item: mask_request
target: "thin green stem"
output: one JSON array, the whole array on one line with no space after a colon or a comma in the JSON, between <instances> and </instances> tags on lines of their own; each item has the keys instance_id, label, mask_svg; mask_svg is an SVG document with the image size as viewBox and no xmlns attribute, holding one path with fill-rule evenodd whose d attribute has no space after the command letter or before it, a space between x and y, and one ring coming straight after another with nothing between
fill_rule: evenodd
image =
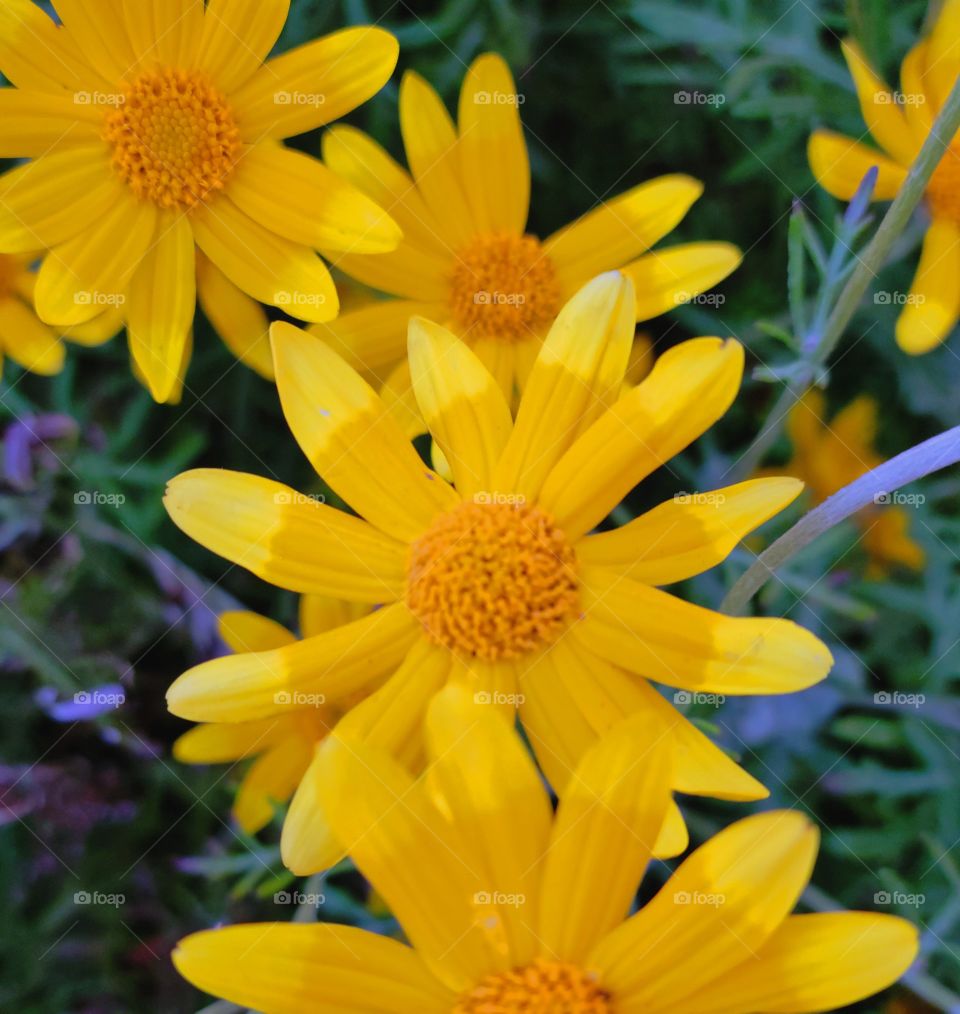
<instances>
[{"instance_id":1,"label":"thin green stem","mask_svg":"<svg viewBox=\"0 0 960 1014\"><path fill-rule=\"evenodd\" d=\"M804 341L805 355L796 372L774 404L757 438L741 459L735 471L736 476L742 478L753 474L778 436L783 422L792 407L816 377L819 370L833 352L855 313L866 291L883 266L895 242L907 226L948 146L960 127L960 79L958 79L934 123L904 182L873 237L859 258L855 269L840 294L820 333L812 333L810 342Z\"/></svg>"},{"instance_id":2,"label":"thin green stem","mask_svg":"<svg viewBox=\"0 0 960 1014\"><path fill-rule=\"evenodd\" d=\"M892 495L903 486L938 470L960 462L960 425L944 432L905 451L862 476L829 498L809 513L764 551L732 587L721 605L721 611L733 615L741 613L749 601L783 564L825 532L863 508L872 505L888 503L896 499Z\"/></svg>"}]
</instances>

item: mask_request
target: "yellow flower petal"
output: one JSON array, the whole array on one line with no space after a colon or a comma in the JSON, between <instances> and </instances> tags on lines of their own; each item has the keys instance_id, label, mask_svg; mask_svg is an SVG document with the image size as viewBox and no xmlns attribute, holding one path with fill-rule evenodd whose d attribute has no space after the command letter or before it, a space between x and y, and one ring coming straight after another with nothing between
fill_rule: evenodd
<instances>
[{"instance_id":1,"label":"yellow flower petal","mask_svg":"<svg viewBox=\"0 0 960 1014\"><path fill-rule=\"evenodd\" d=\"M689 846L689 834L681 811L675 801L671 801L668 806L664 822L656 839L652 852L653 858L671 858L679 855L686 851Z\"/></svg>"},{"instance_id":2,"label":"yellow flower petal","mask_svg":"<svg viewBox=\"0 0 960 1014\"><path fill-rule=\"evenodd\" d=\"M609 272L589 282L563 307L544 342L526 384L518 410L516 422L494 477L496 490L524 493L531 500L538 495L552 469L573 443L618 396L629 357L634 331L632 283L618 272Z\"/></svg>"},{"instance_id":3,"label":"yellow flower petal","mask_svg":"<svg viewBox=\"0 0 960 1014\"><path fill-rule=\"evenodd\" d=\"M954 328L960 315L960 287L956 284L960 273L960 230L956 224L945 219L935 219L928 228L924 241L922 253L911 288L911 298L901 313L896 325L896 340L901 349L913 355L923 354L938 346Z\"/></svg>"},{"instance_id":4,"label":"yellow flower petal","mask_svg":"<svg viewBox=\"0 0 960 1014\"><path fill-rule=\"evenodd\" d=\"M572 292L597 274L619 267L650 247L674 229L703 191L703 184L688 176L676 174L656 178L639 185L598 207L545 240L544 250L555 264L565 291Z\"/></svg>"},{"instance_id":5,"label":"yellow flower petal","mask_svg":"<svg viewBox=\"0 0 960 1014\"><path fill-rule=\"evenodd\" d=\"M333 924L311 925L284 923L263 923L228 927L194 934L179 942L172 959L180 974L204 991L241 1005L273 1014L300 1014L317 1006L343 1014L368 1014L372 1009L385 1014L447 1014L455 998L432 977L414 951L392 939L357 928Z\"/></svg>"},{"instance_id":6,"label":"yellow flower petal","mask_svg":"<svg viewBox=\"0 0 960 1014\"><path fill-rule=\"evenodd\" d=\"M427 427L414 394L410 374L409 361L405 358L391 371L380 390L380 396L392 418L397 422L405 436L412 441L418 436L427 432ZM445 474L435 466L435 471L446 479L450 478L449 471ZM435 444L432 450L436 452Z\"/></svg>"},{"instance_id":7,"label":"yellow flower petal","mask_svg":"<svg viewBox=\"0 0 960 1014\"><path fill-rule=\"evenodd\" d=\"M369 688L397 667L419 632L404 605L396 604L379 610L362 619L323 634L271 651L228 656L198 665L177 679L167 693L168 708L174 714L193 721L244 721L323 705Z\"/></svg>"},{"instance_id":8,"label":"yellow flower petal","mask_svg":"<svg viewBox=\"0 0 960 1014\"><path fill-rule=\"evenodd\" d=\"M715 286L733 272L741 263L742 255L739 249L732 244L720 242L695 242L656 251L640 258L622 268L623 273L633 280L637 294L636 317L638 321L646 320L676 308Z\"/></svg>"},{"instance_id":9,"label":"yellow flower petal","mask_svg":"<svg viewBox=\"0 0 960 1014\"><path fill-rule=\"evenodd\" d=\"M402 230L404 242L400 249L408 259L412 251L430 257L432 267L443 267L452 253L441 237L441 225L424 200L412 178L377 142L358 129L344 125L337 125L324 133L322 140L322 154L326 165L365 193L394 218Z\"/></svg>"},{"instance_id":10,"label":"yellow flower petal","mask_svg":"<svg viewBox=\"0 0 960 1014\"><path fill-rule=\"evenodd\" d=\"M302 637L311 637L315 635L360 618L370 611L370 606L360 603L347 602L342 599L318 594L303 594L300 599L299 608L299 626Z\"/></svg>"},{"instance_id":11,"label":"yellow flower petal","mask_svg":"<svg viewBox=\"0 0 960 1014\"><path fill-rule=\"evenodd\" d=\"M442 304L393 299L389 299L343 313L329 323L310 326L310 332L325 341L352 366L359 371L370 370L378 373L405 356L408 324L412 317L419 316L432 320L438 319L444 312Z\"/></svg>"},{"instance_id":12,"label":"yellow flower petal","mask_svg":"<svg viewBox=\"0 0 960 1014\"><path fill-rule=\"evenodd\" d=\"M384 532L407 542L419 536L437 514L461 502L449 485L424 465L374 390L325 343L286 323L275 323L271 329L279 396L291 431L318 473L354 510Z\"/></svg>"},{"instance_id":13,"label":"yellow flower petal","mask_svg":"<svg viewBox=\"0 0 960 1014\"><path fill-rule=\"evenodd\" d=\"M938 109L945 103L960 73L960 4L955 0L945 0L928 41L927 72L926 77L930 97Z\"/></svg>"},{"instance_id":14,"label":"yellow flower petal","mask_svg":"<svg viewBox=\"0 0 960 1014\"><path fill-rule=\"evenodd\" d=\"M127 302L127 330L131 353L155 400L162 403L168 398L180 379L185 347L192 327L196 302L196 275L194 238L188 219L172 209L158 212L155 238L131 278Z\"/></svg>"},{"instance_id":15,"label":"yellow flower petal","mask_svg":"<svg viewBox=\"0 0 960 1014\"><path fill-rule=\"evenodd\" d=\"M38 314L48 324L69 326L91 320L109 306L124 306L131 277L150 247L156 230L157 208L149 203L136 201L130 194L118 194L111 210L93 227L69 241L52 249L46 256L39 270L35 295Z\"/></svg>"},{"instance_id":16,"label":"yellow flower petal","mask_svg":"<svg viewBox=\"0 0 960 1014\"><path fill-rule=\"evenodd\" d=\"M261 66L281 33L289 12L290 0L208 0L198 56L199 67L208 73L222 90L229 93L253 75Z\"/></svg>"},{"instance_id":17,"label":"yellow flower petal","mask_svg":"<svg viewBox=\"0 0 960 1014\"><path fill-rule=\"evenodd\" d=\"M475 984L487 973L502 969L510 957L498 949L500 934L492 934L477 916L477 907L484 899L483 871L472 866L459 854L460 842L451 824L432 806L423 787L386 754L365 745L345 742L334 734L320 748L332 754L329 774L321 793L331 825L358 867L388 904L414 947L436 978L457 992Z\"/></svg>"},{"instance_id":18,"label":"yellow flower petal","mask_svg":"<svg viewBox=\"0 0 960 1014\"><path fill-rule=\"evenodd\" d=\"M677 493L673 498L614 530L586 537L577 547L577 556L581 564L607 567L646 584L663 585L686 579L714 567L725 559L742 539L792 502L802 492L803 484L796 479L786 477L754 479L707 493Z\"/></svg>"},{"instance_id":19,"label":"yellow flower petal","mask_svg":"<svg viewBox=\"0 0 960 1014\"><path fill-rule=\"evenodd\" d=\"M273 380L273 365L269 337L269 320L261 305L232 283L208 258L197 251L197 295L201 308L214 329L234 356L266 379Z\"/></svg>"},{"instance_id":20,"label":"yellow flower petal","mask_svg":"<svg viewBox=\"0 0 960 1014\"><path fill-rule=\"evenodd\" d=\"M610 571L582 568L584 615L573 632L595 654L640 675L668 685L722 694L790 693L810 686L826 677L833 661L828 650L813 634L792 622L780 619L728 617L682 600Z\"/></svg>"},{"instance_id":21,"label":"yellow flower petal","mask_svg":"<svg viewBox=\"0 0 960 1014\"><path fill-rule=\"evenodd\" d=\"M544 485L540 503L572 537L579 537L602 520L642 478L685 448L726 412L739 387L743 368L743 350L738 341L702 338L682 343L660 356L648 378L618 401L580 437L558 462Z\"/></svg>"},{"instance_id":22,"label":"yellow flower petal","mask_svg":"<svg viewBox=\"0 0 960 1014\"><path fill-rule=\"evenodd\" d=\"M908 165L913 161L920 147L915 138L901 107L892 93L873 71L859 46L851 39L842 42L843 53L857 90L861 112L871 134L878 144L898 163Z\"/></svg>"},{"instance_id":23,"label":"yellow flower petal","mask_svg":"<svg viewBox=\"0 0 960 1014\"><path fill-rule=\"evenodd\" d=\"M357 254L377 254L397 249L401 236L399 227L382 209L355 187L337 176L316 159L270 140L246 148L229 181L230 199L253 220L293 242L312 247L342 250Z\"/></svg>"},{"instance_id":24,"label":"yellow flower petal","mask_svg":"<svg viewBox=\"0 0 960 1014\"><path fill-rule=\"evenodd\" d=\"M59 245L86 231L102 219L117 199L120 183L113 177L105 147L98 144L54 153L24 164L0 177L0 246L6 253L31 253L42 247L47 248Z\"/></svg>"},{"instance_id":25,"label":"yellow flower petal","mask_svg":"<svg viewBox=\"0 0 960 1014\"><path fill-rule=\"evenodd\" d=\"M123 7L125 0L99 0L94 10L87 0L55 0L54 7L69 37L90 64L98 69L105 79L114 82L121 81L138 62L127 33Z\"/></svg>"},{"instance_id":26,"label":"yellow flower petal","mask_svg":"<svg viewBox=\"0 0 960 1014\"><path fill-rule=\"evenodd\" d=\"M873 167L878 167L879 173L872 197L877 200L892 200L897 194L906 177L907 170L883 154L843 135L825 130L817 130L812 134L808 143L808 160L813 174L822 187L839 200L849 201L853 197L867 172Z\"/></svg>"},{"instance_id":27,"label":"yellow flower petal","mask_svg":"<svg viewBox=\"0 0 960 1014\"><path fill-rule=\"evenodd\" d=\"M242 830L249 834L254 834L272 822L278 805L288 801L308 766L312 756L313 743L301 736L289 735L262 753L251 765L242 781L234 802L233 814Z\"/></svg>"},{"instance_id":28,"label":"yellow flower petal","mask_svg":"<svg viewBox=\"0 0 960 1014\"><path fill-rule=\"evenodd\" d=\"M173 744L172 753L177 762L193 764L208 764L223 763L245 758L264 751L292 733L292 723L284 717L271 717L248 722L200 724L182 735Z\"/></svg>"},{"instance_id":29,"label":"yellow flower petal","mask_svg":"<svg viewBox=\"0 0 960 1014\"><path fill-rule=\"evenodd\" d=\"M124 326L123 316L119 308L115 307L109 309L88 321L74 326L60 329L63 338L75 344L91 347L100 345L116 336Z\"/></svg>"},{"instance_id":30,"label":"yellow flower petal","mask_svg":"<svg viewBox=\"0 0 960 1014\"><path fill-rule=\"evenodd\" d=\"M919 950L917 929L905 920L893 916L863 912L842 912L790 916L757 953L724 975L708 984L700 995L669 1007L671 1014L740 1014L747 1009L790 1014L800 1011L837 1010L879 992L895 982L910 966Z\"/></svg>"},{"instance_id":31,"label":"yellow flower petal","mask_svg":"<svg viewBox=\"0 0 960 1014\"><path fill-rule=\"evenodd\" d=\"M309 876L328 869L344 858L344 849L332 830L322 796L323 787L330 777L331 754L317 748L294 793L284 820L281 836L281 857L284 865L297 876Z\"/></svg>"},{"instance_id":32,"label":"yellow flower petal","mask_svg":"<svg viewBox=\"0 0 960 1014\"><path fill-rule=\"evenodd\" d=\"M0 297L0 347L8 356L25 369L40 374L49 376L57 373L62 369L65 359L64 346L52 329L40 321L33 309L16 297Z\"/></svg>"},{"instance_id":33,"label":"yellow flower petal","mask_svg":"<svg viewBox=\"0 0 960 1014\"><path fill-rule=\"evenodd\" d=\"M77 104L72 93L63 92L48 94L3 87L0 91L0 158L24 158L41 157L66 148L94 146L99 140L99 121L102 114L94 110L91 105Z\"/></svg>"},{"instance_id":34,"label":"yellow flower petal","mask_svg":"<svg viewBox=\"0 0 960 1014\"><path fill-rule=\"evenodd\" d=\"M540 953L544 941L538 937L535 922L540 902L541 863L550 839L553 812L539 776L510 723L505 721L489 706L479 702L464 689L451 686L436 696L428 712L427 731L432 762L427 771L428 788L438 809L447 817L460 841L459 852L466 864L477 870L482 886L476 914L502 955L503 969L525 965Z\"/></svg>"},{"instance_id":35,"label":"yellow flower petal","mask_svg":"<svg viewBox=\"0 0 960 1014\"><path fill-rule=\"evenodd\" d=\"M456 129L441 99L430 85L419 75L408 70L403 77L400 89L400 122L408 163L420 193L431 210L446 242L455 249L467 243L477 231L460 172L461 157Z\"/></svg>"},{"instance_id":36,"label":"yellow flower petal","mask_svg":"<svg viewBox=\"0 0 960 1014\"><path fill-rule=\"evenodd\" d=\"M519 103L513 78L508 65L497 53L487 53L474 60L467 72L461 88L458 113L459 147L461 176L474 221L478 229L489 232L504 231L519 234L525 231L530 195L530 171L527 149L519 113Z\"/></svg>"},{"instance_id":37,"label":"yellow flower petal","mask_svg":"<svg viewBox=\"0 0 960 1014\"><path fill-rule=\"evenodd\" d=\"M237 610L221 613L218 619L218 631L221 638L233 652L266 651L292 643L296 640L295 636L282 625L271 619L251 611Z\"/></svg>"},{"instance_id":38,"label":"yellow flower petal","mask_svg":"<svg viewBox=\"0 0 960 1014\"><path fill-rule=\"evenodd\" d=\"M0 7L0 72L18 89L55 93L61 89L80 90L82 80L90 77L91 72L82 59L67 42L64 31L32 0L6 0Z\"/></svg>"},{"instance_id":39,"label":"yellow flower petal","mask_svg":"<svg viewBox=\"0 0 960 1014\"><path fill-rule=\"evenodd\" d=\"M279 307L298 319L316 322L332 319L338 313L338 296L328 269L320 258L305 245L293 243L254 221L227 198L222 196L190 217L198 245L214 264L240 289L261 302Z\"/></svg>"},{"instance_id":40,"label":"yellow flower petal","mask_svg":"<svg viewBox=\"0 0 960 1014\"><path fill-rule=\"evenodd\" d=\"M405 548L360 519L311 499L277 482L254 475L218 469L196 469L175 477L168 485L164 503L174 523L201 545L272 583L293 591L322 593L373 604L397 599L403 592L405 577Z\"/></svg>"},{"instance_id":41,"label":"yellow flower petal","mask_svg":"<svg viewBox=\"0 0 960 1014\"><path fill-rule=\"evenodd\" d=\"M157 64L190 67L195 62L204 20L204 0L165 0L160 4L145 3L141 0L123 0L123 11L126 31L134 54L140 67L149 68Z\"/></svg>"},{"instance_id":42,"label":"yellow flower petal","mask_svg":"<svg viewBox=\"0 0 960 1014\"><path fill-rule=\"evenodd\" d=\"M387 753L411 771L423 763L424 722L430 698L442 687L450 668L450 655L421 638L416 641L401 665L378 690L350 709L336 727L337 736L352 743L361 743ZM331 828L323 799L323 788L335 769L335 754L319 749L292 802L283 827L281 851L285 865L298 875L310 875L327 868L342 857L344 850Z\"/></svg>"},{"instance_id":43,"label":"yellow flower petal","mask_svg":"<svg viewBox=\"0 0 960 1014\"><path fill-rule=\"evenodd\" d=\"M396 65L399 47L393 35L377 27L358 27L344 29L298 47L270 60L230 97L245 141L254 142L266 137L285 138L304 133L337 119L353 110L376 94L388 81Z\"/></svg>"},{"instance_id":44,"label":"yellow flower petal","mask_svg":"<svg viewBox=\"0 0 960 1014\"><path fill-rule=\"evenodd\" d=\"M581 963L592 948L626 916L663 825L670 800L672 740L650 723L646 715L640 714L627 718L587 751L570 781L560 803L547 852L537 930L545 953L553 958Z\"/></svg>"},{"instance_id":45,"label":"yellow flower petal","mask_svg":"<svg viewBox=\"0 0 960 1014\"><path fill-rule=\"evenodd\" d=\"M905 110L907 119L911 126L918 146L923 143L932 126L935 114L926 85L927 64L929 49L927 41L923 40L914 46L908 53L901 65L901 86L903 94L910 97Z\"/></svg>"},{"instance_id":46,"label":"yellow flower petal","mask_svg":"<svg viewBox=\"0 0 960 1014\"><path fill-rule=\"evenodd\" d=\"M606 937L588 958L588 967L597 968L602 981L618 999L618 1009L636 1014L641 1011L672 1011L678 1002L697 993L706 983L751 957L774 933L789 914L810 877L818 843L818 833L803 815L786 810L750 816L723 830L687 858L651 902Z\"/></svg>"},{"instance_id":47,"label":"yellow flower petal","mask_svg":"<svg viewBox=\"0 0 960 1014\"><path fill-rule=\"evenodd\" d=\"M470 349L448 330L423 318L412 319L409 328L409 361L415 395L428 427L448 462L459 495L467 499L493 490L494 470L513 427L510 410L497 383Z\"/></svg>"}]
</instances>

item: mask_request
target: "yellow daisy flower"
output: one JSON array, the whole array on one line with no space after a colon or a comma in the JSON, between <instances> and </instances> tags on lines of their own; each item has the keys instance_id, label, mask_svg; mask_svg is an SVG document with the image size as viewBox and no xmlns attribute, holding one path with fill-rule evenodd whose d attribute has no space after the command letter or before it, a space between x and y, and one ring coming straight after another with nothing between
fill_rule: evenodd
<instances>
[{"instance_id":1,"label":"yellow daisy flower","mask_svg":"<svg viewBox=\"0 0 960 1014\"><path fill-rule=\"evenodd\" d=\"M37 258L36 254L23 253L14 255L0 254L0 370L5 355L26 370L47 376L59 373L65 363L65 350L60 337L65 337L75 343L90 346L102 343L115 335L123 324L116 312L103 312L85 324L69 328L53 328L41 321L35 312L33 298L36 282L36 273L31 269Z\"/></svg>"},{"instance_id":2,"label":"yellow daisy flower","mask_svg":"<svg viewBox=\"0 0 960 1014\"><path fill-rule=\"evenodd\" d=\"M788 418L788 433L793 444L793 458L779 470L798 477L806 484L814 503L820 503L884 461L873 448L876 437L878 410L877 402L869 396L860 396L836 414L828 424L825 415L825 398L819 390L811 389L795 405ZM922 568L926 559L923 548L909 536L909 517L903 507L880 505L860 511L855 519L861 528L863 546L870 560L869 574L880 577L894 564L918 570Z\"/></svg>"},{"instance_id":3,"label":"yellow daisy flower","mask_svg":"<svg viewBox=\"0 0 960 1014\"><path fill-rule=\"evenodd\" d=\"M349 126L336 126L323 136L324 163L390 211L403 230L403 240L394 252L369 257L359 250L328 255L340 270L394 298L315 328L355 366L382 372L405 358L408 318L418 314L443 324L468 343L511 399L514 386L523 386L549 327L565 302L587 281L604 271L619 267L635 281L635 320L653 318L717 284L738 266L742 254L729 243L691 243L653 252L648 250L675 228L704 189L698 180L679 174L655 178L601 205L543 241L526 232L530 191L530 171L514 80L504 60L492 53L474 60L461 88L457 126L430 85L414 72L405 74L400 89L400 125L410 172L405 171L372 138ZM410 386L405 363L392 385Z\"/></svg>"},{"instance_id":4,"label":"yellow daisy flower","mask_svg":"<svg viewBox=\"0 0 960 1014\"><path fill-rule=\"evenodd\" d=\"M536 358L514 423L500 387L473 351L441 326L418 318L411 322L409 347L414 389L431 434L451 466L455 487L425 466L380 397L332 348L289 324L272 325L278 393L291 430L317 471L359 518L262 477L213 469L194 470L171 480L165 502L172 519L185 533L209 549L280 587L383 606L364 619L279 649L212 660L180 676L167 694L171 712L197 722L241 722L289 712L292 694L322 692L331 703L377 689L340 723L408 758L420 756L423 713L431 696L448 682L464 684L493 708L521 718L548 779L561 794L580 756L600 734L627 714L645 712L681 744L676 786L681 791L739 800L760 798L766 791L675 710L645 678L702 694L790 693L825 677L832 657L816 636L784 619L724 617L657 589L717 565L745 535L794 499L802 487L796 479L754 479L703 497L681 496L612 531L589 534L642 478L687 446L727 410L741 382L744 352L738 342L701 337L662 354L645 380L619 397L633 339L635 295L632 280L614 271L587 284L561 312ZM295 795L284 829L284 859L297 873L321 868L330 856L321 848L323 759L320 753ZM677 811L668 836L683 848L683 826Z\"/></svg>"},{"instance_id":5,"label":"yellow daisy flower","mask_svg":"<svg viewBox=\"0 0 960 1014\"><path fill-rule=\"evenodd\" d=\"M901 92L891 92L869 65L859 47L852 41L843 42L843 51L857 90L862 115L869 131L882 153L843 135L819 129L810 138L808 154L813 173L824 188L838 199L850 200L869 168L876 166L879 172L874 200L893 200L960 72L960 0L946 0L930 36L913 47L901 65ZM928 353L950 334L960 315L960 148L956 142L947 149L928 186L925 201L930 218L917 271L897 323L896 339L901 349L910 354Z\"/></svg>"},{"instance_id":6,"label":"yellow daisy flower","mask_svg":"<svg viewBox=\"0 0 960 1014\"><path fill-rule=\"evenodd\" d=\"M385 753L333 736L328 743L331 777L323 792L332 819L360 869L391 906L410 945L354 927L331 924L256 923L203 931L181 941L172 958L181 974L205 992L269 1014L296 1014L319 1009L370 1014L509 1014L513 1012L580 1012L586 1014L748 1014L756 1011L809 1012L841 1008L889 986L909 967L918 950L917 930L900 917L864 912L791 915L812 873L820 836L799 812L776 811L753 815L726 828L691 854L644 907L629 913L669 803L670 751L645 715L625 720L586 752L555 815L536 771L508 725L450 687L435 699L428 714L429 774L417 782Z\"/></svg>"},{"instance_id":7,"label":"yellow daisy flower","mask_svg":"<svg viewBox=\"0 0 960 1014\"><path fill-rule=\"evenodd\" d=\"M233 813L240 828L253 835L273 820L276 805L287 803L310 764L315 748L331 730L340 716L337 710L319 698L309 707L298 708L290 713L242 723L212 723L200 725L181 735L173 746L173 756L182 763L199 764L224 763L256 758L244 775L237 793ZM234 652L273 650L295 642L297 638L282 625L253 612L237 611L222 614L219 619L220 636ZM304 595L300 604L300 629L304 637L314 636L364 615L370 607L340 601L323 596Z\"/></svg>"},{"instance_id":8,"label":"yellow daisy flower","mask_svg":"<svg viewBox=\"0 0 960 1014\"><path fill-rule=\"evenodd\" d=\"M313 248L370 253L392 250L400 239L397 225L368 198L317 161L284 146L282 140L337 119L374 95L387 81L398 59L396 39L372 26L340 31L264 62L286 21L288 0L56 0L60 26L31 0L5 0L0 11L0 69L15 87L0 89L0 157L30 160L0 178L0 252L16 253L42 246L49 251L40 267L35 296L39 318L57 327L85 323L107 306L121 306L134 359L158 402L167 400L180 381L197 299L197 246L217 271L243 292L307 321L331 320L339 309L330 273Z\"/></svg>"}]
</instances>

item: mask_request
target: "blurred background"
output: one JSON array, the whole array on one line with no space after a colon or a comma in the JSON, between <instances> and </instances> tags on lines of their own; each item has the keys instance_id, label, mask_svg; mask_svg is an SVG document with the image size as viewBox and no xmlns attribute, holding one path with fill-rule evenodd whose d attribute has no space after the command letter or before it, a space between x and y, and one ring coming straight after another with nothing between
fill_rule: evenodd
<instances>
[{"instance_id":1,"label":"blurred background","mask_svg":"<svg viewBox=\"0 0 960 1014\"><path fill-rule=\"evenodd\" d=\"M255 839L245 836L227 816L243 765L190 769L171 759L170 744L188 726L165 713L164 691L183 669L224 650L216 635L216 613L242 604L293 625L297 602L195 546L168 522L160 501L165 481L188 466L209 465L269 474L305 492L326 493L289 435L272 386L238 363L198 318L193 366L179 407L156 406L130 376L124 339L94 350L71 346L67 368L51 380L26 375L7 362L0 391L0 959L0 1009L37 1013L191 1012L209 1003L178 979L167 958L180 935L223 921L320 918L393 931L397 928L347 865L313 885L293 881L279 862L279 818ZM380 23L401 39L400 71L415 67L454 105L466 64L483 50L501 51L515 71L534 172L531 230L541 236L647 177L681 171L703 179L707 190L670 242L719 238L740 244L747 258L711 304L688 305L645 326L656 354L693 334L736 335L749 350L742 394L723 423L630 497L624 517L686 490L718 487L759 430L796 353L789 340L787 245L792 210L830 246L841 207L816 187L805 159L806 138L819 124L860 137L864 129L838 40L853 33L890 84L928 14L923 0L515 0L448 0L444 3L295 0L280 50L350 23ZM921 924L924 958L910 982L860 1010L960 1010L960 575L960 477L947 471L911 488L905 524L926 557L925 569L871 564L863 526L851 520L819 540L764 589L759 606L772 615L790 614L826 639L838 662L827 682L796 697L695 705L689 712L772 790L772 804L806 809L823 827L823 846L807 904L895 911ZM877 454L887 457L959 422L960 337L922 358L907 358L893 344L897 309L875 293L909 291L922 221L903 236L824 374L828 417L866 393L877 405ZM759 548L801 515L801 502L722 566L682 590L714 608ZM397 122L397 74L388 88L351 118L402 159ZM684 800L696 841L749 811L743 805ZM766 464L789 463L794 450L783 435ZM643 890L651 894L669 870L656 863ZM319 152L319 133L297 139L304 151Z\"/></svg>"}]
</instances>

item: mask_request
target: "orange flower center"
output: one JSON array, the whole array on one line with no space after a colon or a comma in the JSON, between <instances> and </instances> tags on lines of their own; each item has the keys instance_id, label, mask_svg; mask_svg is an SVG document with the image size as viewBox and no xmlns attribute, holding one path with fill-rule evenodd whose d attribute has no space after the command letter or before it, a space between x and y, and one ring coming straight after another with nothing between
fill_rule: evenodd
<instances>
[{"instance_id":1,"label":"orange flower center","mask_svg":"<svg viewBox=\"0 0 960 1014\"><path fill-rule=\"evenodd\" d=\"M948 218L953 221L960 223L960 150L951 147L947 149L936 169L928 185L926 194L932 211L934 215Z\"/></svg>"},{"instance_id":2,"label":"orange flower center","mask_svg":"<svg viewBox=\"0 0 960 1014\"><path fill-rule=\"evenodd\" d=\"M454 1006L452 1014L553 1014L610 1014L614 1010L610 994L599 986L595 978L575 965L538 958L529 965L504 973L490 975L469 991L461 995Z\"/></svg>"},{"instance_id":3,"label":"orange flower center","mask_svg":"<svg viewBox=\"0 0 960 1014\"><path fill-rule=\"evenodd\" d=\"M451 313L461 332L471 338L492 338L513 342L540 337L553 320L560 307L561 293L554 266L536 237L502 233L478 236L458 252L451 276Z\"/></svg>"},{"instance_id":4,"label":"orange flower center","mask_svg":"<svg viewBox=\"0 0 960 1014\"><path fill-rule=\"evenodd\" d=\"M476 502L466 502L437 518L424 535L412 545L406 602L423 625L427 638L462 656L489 661L516 659L556 639L578 610L579 598L575 555L563 532L545 511L512 498L478 493Z\"/></svg>"},{"instance_id":5,"label":"orange flower center","mask_svg":"<svg viewBox=\"0 0 960 1014\"><path fill-rule=\"evenodd\" d=\"M222 188L233 170L241 149L240 137L231 108L225 98L201 73L168 68L142 73L126 90L119 104L106 115L103 137L113 147L113 167L138 198L149 200L163 208L188 210Z\"/></svg>"}]
</instances>

